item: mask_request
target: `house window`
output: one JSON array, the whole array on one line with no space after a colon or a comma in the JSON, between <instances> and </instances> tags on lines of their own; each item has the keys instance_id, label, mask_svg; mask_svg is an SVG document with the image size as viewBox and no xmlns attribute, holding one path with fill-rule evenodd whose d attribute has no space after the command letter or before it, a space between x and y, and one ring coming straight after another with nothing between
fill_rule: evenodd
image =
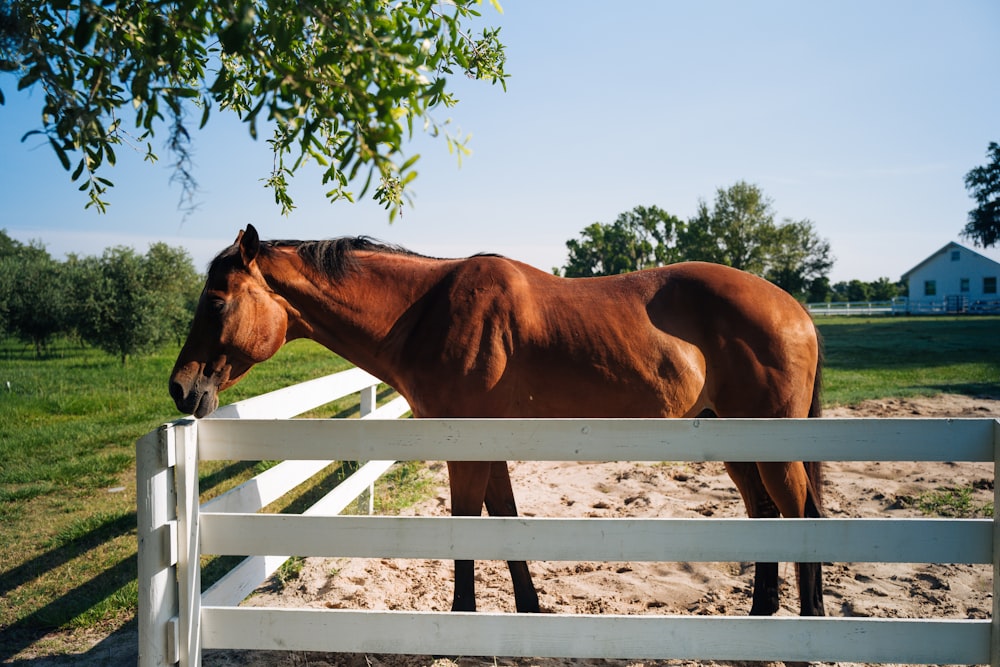
<instances>
[{"instance_id":1,"label":"house window","mask_svg":"<svg viewBox=\"0 0 1000 667\"><path fill-rule=\"evenodd\" d=\"M960 292L965 293L970 291L970 278L960 278Z\"/></svg>"},{"instance_id":2,"label":"house window","mask_svg":"<svg viewBox=\"0 0 1000 667\"><path fill-rule=\"evenodd\" d=\"M928 280L924 282L924 296L936 296L936 281L932 280Z\"/></svg>"},{"instance_id":3,"label":"house window","mask_svg":"<svg viewBox=\"0 0 1000 667\"><path fill-rule=\"evenodd\" d=\"M960 259L960 251L958 250L952 250L951 253L951 261L959 261Z\"/></svg>"},{"instance_id":4,"label":"house window","mask_svg":"<svg viewBox=\"0 0 1000 667\"><path fill-rule=\"evenodd\" d=\"M983 282L983 290L984 294L997 294L997 277L984 277Z\"/></svg>"}]
</instances>

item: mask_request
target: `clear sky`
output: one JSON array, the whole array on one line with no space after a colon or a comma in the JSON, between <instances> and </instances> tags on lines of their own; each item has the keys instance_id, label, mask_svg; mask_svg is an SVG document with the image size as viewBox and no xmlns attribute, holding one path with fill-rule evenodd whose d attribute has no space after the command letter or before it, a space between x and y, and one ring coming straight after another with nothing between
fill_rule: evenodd
<instances>
[{"instance_id":1,"label":"clear sky","mask_svg":"<svg viewBox=\"0 0 1000 667\"><path fill-rule=\"evenodd\" d=\"M974 203L963 185L964 174L985 162L988 143L1000 140L1000 2L989 0L688 1L590 2L503 0L504 15L483 4L485 22L499 26L507 50L508 91L458 76L452 80L461 104L434 112L472 135L472 153L459 168L442 141L420 136L406 150L421 154L413 205L391 226L384 210L372 202L328 204L315 171L302 173L292 182L297 211L284 218L261 182L273 162L264 142L252 142L239 122L216 113L204 131L194 133L195 171L201 187L198 210L185 219L178 209L179 188L171 185L166 149L154 167L120 147L118 166L104 174L116 183L107 215L83 209L85 202L45 142L20 136L38 125L41 93L17 93L12 75L0 75L7 102L0 110L0 227L19 240L39 239L55 257L71 252L97 256L109 245L130 245L143 252L154 240L188 248L199 270L250 221L268 238L314 238L366 234L438 257L496 251L548 270L566 263L565 242L592 222L607 222L637 205L656 205L686 220L695 213L699 198L711 202L717 190L743 180L758 185L773 201L777 219L809 219L833 248L832 280L896 278L951 240L973 247L958 236ZM1000 261L1000 251L975 249Z\"/></svg>"}]
</instances>

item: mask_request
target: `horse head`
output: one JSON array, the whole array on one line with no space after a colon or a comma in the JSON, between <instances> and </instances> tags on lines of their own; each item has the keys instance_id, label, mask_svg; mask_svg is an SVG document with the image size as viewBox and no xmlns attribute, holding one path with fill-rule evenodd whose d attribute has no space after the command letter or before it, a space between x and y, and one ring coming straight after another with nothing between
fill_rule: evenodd
<instances>
[{"instance_id":1,"label":"horse head","mask_svg":"<svg viewBox=\"0 0 1000 667\"><path fill-rule=\"evenodd\" d=\"M236 383L252 366L273 356L285 341L288 327L288 314L284 300L270 289L258 265L260 242L258 234L251 224L245 231L240 231L234 244L218 255L209 268L206 283L199 300L189 335L180 352L170 377L170 393L180 411L193 414L200 419L218 408L218 393Z\"/></svg>"}]
</instances>

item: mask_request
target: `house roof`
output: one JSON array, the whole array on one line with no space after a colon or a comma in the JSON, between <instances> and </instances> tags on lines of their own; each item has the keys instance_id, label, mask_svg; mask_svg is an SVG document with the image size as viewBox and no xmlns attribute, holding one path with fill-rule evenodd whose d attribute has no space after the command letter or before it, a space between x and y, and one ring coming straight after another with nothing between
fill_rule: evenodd
<instances>
[{"instance_id":1,"label":"house roof","mask_svg":"<svg viewBox=\"0 0 1000 667\"><path fill-rule=\"evenodd\" d=\"M986 261L996 264L1000 270L1000 264L992 259L970 249L955 242L950 242L901 275L901 280L907 280L912 273L918 270L934 259L948 252L953 249L959 249L981 258Z\"/></svg>"}]
</instances>

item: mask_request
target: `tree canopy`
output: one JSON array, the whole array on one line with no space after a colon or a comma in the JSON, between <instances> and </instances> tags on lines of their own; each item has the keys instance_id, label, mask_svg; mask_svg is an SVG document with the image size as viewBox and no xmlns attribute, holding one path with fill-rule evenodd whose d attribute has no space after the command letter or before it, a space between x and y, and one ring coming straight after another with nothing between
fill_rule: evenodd
<instances>
[{"instance_id":1,"label":"tree canopy","mask_svg":"<svg viewBox=\"0 0 1000 667\"><path fill-rule=\"evenodd\" d=\"M568 240L569 260L560 273L568 277L609 275L685 260L698 260L728 265L765 277L800 299L821 300L830 292L828 274L833 265L829 242L818 235L812 222L808 220L775 222L772 202L757 186L741 181L728 188L718 188L712 207L702 200L694 217L685 222L657 207L639 207L620 215L613 224L593 223L581 231L581 238Z\"/></svg>"},{"instance_id":2,"label":"tree canopy","mask_svg":"<svg viewBox=\"0 0 1000 667\"><path fill-rule=\"evenodd\" d=\"M203 280L196 272L187 251L160 243L152 244L145 256L125 247L108 248L100 258L70 255L65 262L56 261L38 242L22 244L0 229L0 335L12 335L34 346L37 355L41 357L53 339L64 335L88 343L120 358L123 364L132 355L154 349L166 343L180 344L190 325Z\"/></svg>"},{"instance_id":3,"label":"tree canopy","mask_svg":"<svg viewBox=\"0 0 1000 667\"><path fill-rule=\"evenodd\" d=\"M965 186L977 203L977 207L969 212L968 221L962 233L964 237L971 239L975 244L984 247L995 246L1000 238L1000 144L991 141L987 149L988 164L971 169L965 176Z\"/></svg>"},{"instance_id":4,"label":"tree canopy","mask_svg":"<svg viewBox=\"0 0 1000 667\"><path fill-rule=\"evenodd\" d=\"M618 274L664 264L678 260L674 252L676 236L683 224L678 218L655 206L647 207L637 206L633 210L620 214L612 224L594 222L582 231L580 240L570 239L566 244L569 251L568 263L564 268L564 275L568 277L581 277Z\"/></svg>"},{"instance_id":5,"label":"tree canopy","mask_svg":"<svg viewBox=\"0 0 1000 667\"><path fill-rule=\"evenodd\" d=\"M60 163L89 198L87 205L104 211L111 181L103 175L105 166L115 164L117 147L125 144L142 151L150 162L157 159L151 140L163 132L186 198L197 189L189 154L192 125L205 126L215 109L237 114L254 139L263 125L274 128L268 141L274 153L274 168L265 180L284 213L295 206L288 192L288 178L310 159L320 164L330 200L354 198L350 183L362 182L359 197L374 187L374 198L396 214L414 177L418 155L404 156L403 143L417 128L445 137L450 150L466 151L465 137L455 136L433 110L457 103L446 82L454 71L504 85L505 52L495 27L473 36L464 26L478 15L479 0L451 0L446 4L416 0L338 0L329 3L304 0L184 0L152 3L129 0L54 0L47 2L0 0L0 70L15 74L18 89L37 87L45 93L40 126L26 134L45 136Z\"/></svg>"}]
</instances>

